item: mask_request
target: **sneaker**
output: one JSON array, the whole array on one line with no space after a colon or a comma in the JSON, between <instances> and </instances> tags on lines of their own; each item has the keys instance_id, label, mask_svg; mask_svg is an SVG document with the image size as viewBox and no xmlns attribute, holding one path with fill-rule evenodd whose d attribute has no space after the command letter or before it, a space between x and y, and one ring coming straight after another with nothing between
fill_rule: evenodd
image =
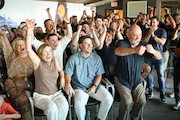
<instances>
[{"instance_id":1,"label":"sneaker","mask_svg":"<svg viewBox=\"0 0 180 120\"><path fill-rule=\"evenodd\" d=\"M153 95L153 92L150 88L149 90L149 94L147 94L147 98L150 99L152 99Z\"/></svg>"},{"instance_id":2,"label":"sneaker","mask_svg":"<svg viewBox=\"0 0 180 120\"><path fill-rule=\"evenodd\" d=\"M174 92L169 95L170 98L174 98Z\"/></svg>"},{"instance_id":3,"label":"sneaker","mask_svg":"<svg viewBox=\"0 0 180 120\"><path fill-rule=\"evenodd\" d=\"M160 98L163 103L166 103L167 102L165 97L165 93L160 93Z\"/></svg>"},{"instance_id":4,"label":"sneaker","mask_svg":"<svg viewBox=\"0 0 180 120\"><path fill-rule=\"evenodd\" d=\"M175 110L178 110L180 106L180 102L179 102L177 103L173 106L174 111Z\"/></svg>"}]
</instances>

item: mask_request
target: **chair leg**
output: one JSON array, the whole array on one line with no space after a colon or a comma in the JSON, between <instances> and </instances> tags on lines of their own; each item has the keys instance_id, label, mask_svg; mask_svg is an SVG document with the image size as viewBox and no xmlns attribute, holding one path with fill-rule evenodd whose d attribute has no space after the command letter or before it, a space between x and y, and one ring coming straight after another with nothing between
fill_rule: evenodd
<instances>
[{"instance_id":1,"label":"chair leg","mask_svg":"<svg viewBox=\"0 0 180 120\"><path fill-rule=\"evenodd\" d=\"M30 103L31 107L31 110L32 114L31 112L32 116L32 120L35 120L34 113L34 104L32 98L30 94L30 91L27 90L25 91Z\"/></svg>"},{"instance_id":2,"label":"chair leg","mask_svg":"<svg viewBox=\"0 0 180 120\"><path fill-rule=\"evenodd\" d=\"M140 120L143 120L144 108L144 106L141 111Z\"/></svg>"}]
</instances>

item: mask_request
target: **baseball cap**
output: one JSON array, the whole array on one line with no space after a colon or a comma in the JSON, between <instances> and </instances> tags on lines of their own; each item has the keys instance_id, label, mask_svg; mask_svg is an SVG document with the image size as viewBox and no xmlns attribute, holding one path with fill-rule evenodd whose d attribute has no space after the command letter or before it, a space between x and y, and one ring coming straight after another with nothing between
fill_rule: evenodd
<instances>
[{"instance_id":1,"label":"baseball cap","mask_svg":"<svg viewBox=\"0 0 180 120\"><path fill-rule=\"evenodd\" d=\"M18 29L22 29L27 26L25 22L21 22L19 26L18 25Z\"/></svg>"}]
</instances>

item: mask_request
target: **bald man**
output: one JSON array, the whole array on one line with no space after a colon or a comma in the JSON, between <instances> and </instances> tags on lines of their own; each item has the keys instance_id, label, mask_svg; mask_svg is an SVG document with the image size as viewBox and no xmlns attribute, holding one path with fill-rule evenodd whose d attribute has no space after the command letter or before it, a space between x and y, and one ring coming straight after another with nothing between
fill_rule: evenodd
<instances>
[{"instance_id":1,"label":"bald man","mask_svg":"<svg viewBox=\"0 0 180 120\"><path fill-rule=\"evenodd\" d=\"M130 28L128 33L127 34L127 39L122 40L117 42L117 48L115 49L115 53L117 56L117 62L115 70L115 84L117 88L120 95L120 104L121 102L120 109L118 119L119 120L124 120L128 117L127 114L130 106L133 101L134 101L134 105L130 113L130 116L132 120L137 120L139 119L141 110L146 103L145 91L144 90L141 78L141 74L142 68L140 67L144 62L144 55L145 53L149 53L153 55L155 59L161 59L162 57L159 51L156 50L152 47L153 46L141 41L142 36L142 32L139 26L134 24Z\"/></svg>"}]
</instances>

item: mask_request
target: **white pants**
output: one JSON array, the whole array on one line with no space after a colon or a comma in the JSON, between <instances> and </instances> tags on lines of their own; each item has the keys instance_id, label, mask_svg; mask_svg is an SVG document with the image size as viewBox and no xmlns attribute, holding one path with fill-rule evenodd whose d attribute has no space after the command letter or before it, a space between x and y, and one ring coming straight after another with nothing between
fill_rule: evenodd
<instances>
[{"instance_id":1,"label":"white pants","mask_svg":"<svg viewBox=\"0 0 180 120\"><path fill-rule=\"evenodd\" d=\"M86 110L85 106L87 103L89 96L96 99L97 100L101 102L99 110L97 117L102 120L105 120L109 111L109 110L111 107L113 102L113 98L111 94L109 92L104 86L100 86L100 87L95 94L89 94L79 89L75 89L74 99L75 105L75 109L78 120L85 120Z\"/></svg>"},{"instance_id":2,"label":"white pants","mask_svg":"<svg viewBox=\"0 0 180 120\"><path fill-rule=\"evenodd\" d=\"M40 94L36 92L33 93L33 97L34 103L37 108L42 109L44 113L47 117L47 120L66 120L66 119L68 112L69 106L67 100L61 91L59 91L51 95L46 95Z\"/></svg>"}]
</instances>

